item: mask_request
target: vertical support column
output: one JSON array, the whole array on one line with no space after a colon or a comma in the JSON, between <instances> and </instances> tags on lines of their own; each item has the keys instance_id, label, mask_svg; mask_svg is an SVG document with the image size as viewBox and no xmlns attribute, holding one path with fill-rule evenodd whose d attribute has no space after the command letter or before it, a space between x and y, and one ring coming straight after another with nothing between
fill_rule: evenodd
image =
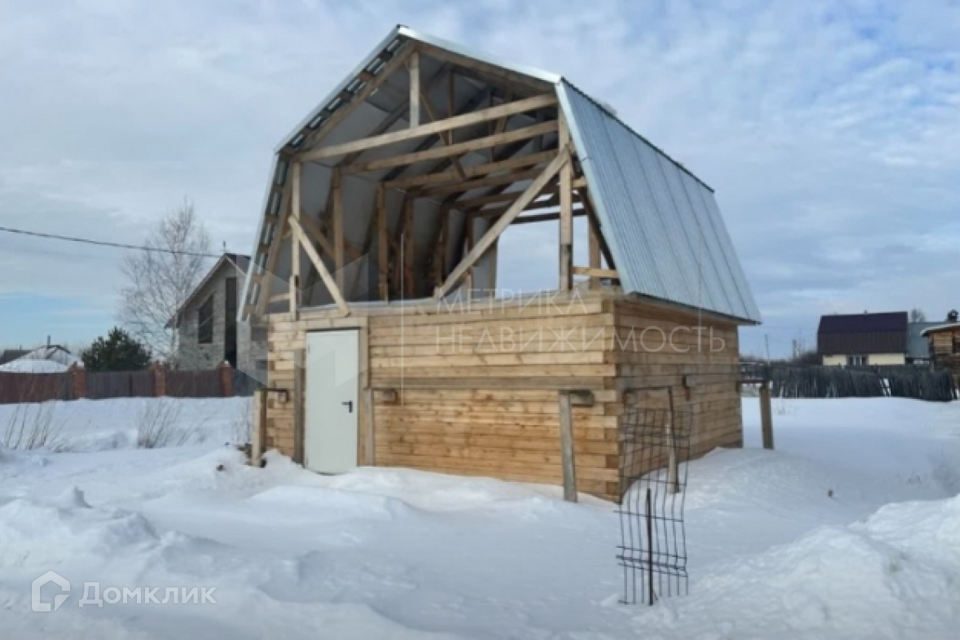
<instances>
[{"instance_id":1,"label":"vertical support column","mask_svg":"<svg viewBox=\"0 0 960 640\"><path fill-rule=\"evenodd\" d=\"M343 224L343 205L342 176L340 168L336 166L333 173L331 187L333 191L333 222L335 274L335 284L342 294L345 290L344 285L344 247Z\"/></svg>"},{"instance_id":2,"label":"vertical support column","mask_svg":"<svg viewBox=\"0 0 960 640\"><path fill-rule=\"evenodd\" d=\"M595 269L601 268L601 255L600 240L598 235L598 231L593 224L588 221L589 233L589 267ZM590 289L600 289L600 278L596 277L590 277Z\"/></svg>"},{"instance_id":3,"label":"vertical support column","mask_svg":"<svg viewBox=\"0 0 960 640\"><path fill-rule=\"evenodd\" d=\"M472 250L474 243L474 218L472 214L468 212L465 219L466 229L465 240L466 244L464 254L467 255ZM466 289L466 301L472 301L473 291L473 265L468 268L464 281Z\"/></svg>"},{"instance_id":4,"label":"vertical support column","mask_svg":"<svg viewBox=\"0 0 960 640\"><path fill-rule=\"evenodd\" d=\"M303 465L305 461L304 450L304 390L305 368L305 357L303 349L299 349L294 352L293 389L293 415L294 441L293 462Z\"/></svg>"},{"instance_id":5,"label":"vertical support column","mask_svg":"<svg viewBox=\"0 0 960 640\"><path fill-rule=\"evenodd\" d=\"M402 270L402 274L404 285L404 297L409 299L416 297L415 266L414 210L415 201L413 197L410 197L405 200L403 213L404 217L403 233L404 251Z\"/></svg>"},{"instance_id":6,"label":"vertical support column","mask_svg":"<svg viewBox=\"0 0 960 640\"><path fill-rule=\"evenodd\" d=\"M70 365L68 372L70 384L71 400L78 399L82 399L87 397L87 371L82 362L77 362Z\"/></svg>"},{"instance_id":7,"label":"vertical support column","mask_svg":"<svg viewBox=\"0 0 960 640\"><path fill-rule=\"evenodd\" d=\"M162 397L167 395L166 367L161 362L157 361L150 366L153 373L154 387L154 397Z\"/></svg>"},{"instance_id":8,"label":"vertical support column","mask_svg":"<svg viewBox=\"0 0 960 640\"><path fill-rule=\"evenodd\" d=\"M300 305L301 259L301 247L296 237L291 235L291 273L289 281L289 311L295 321ZM301 183L302 163L293 160L291 170L291 209L290 214L299 224L301 216Z\"/></svg>"},{"instance_id":9,"label":"vertical support column","mask_svg":"<svg viewBox=\"0 0 960 640\"><path fill-rule=\"evenodd\" d=\"M364 454L362 463L367 466L375 466L376 462L375 457L375 425L373 388L368 387L362 391L365 411L364 420L365 437L364 438Z\"/></svg>"},{"instance_id":10,"label":"vertical support column","mask_svg":"<svg viewBox=\"0 0 960 640\"><path fill-rule=\"evenodd\" d=\"M233 368L227 361L223 361L218 365L219 385L220 385L221 397L227 398L233 396Z\"/></svg>"},{"instance_id":11,"label":"vertical support column","mask_svg":"<svg viewBox=\"0 0 960 640\"><path fill-rule=\"evenodd\" d=\"M560 168L560 206L559 287L560 291L570 291L573 287L573 212L572 189L572 162L567 162ZM559 116L559 140L558 144L560 153L564 153L569 147L570 139L565 117L561 109Z\"/></svg>"},{"instance_id":12,"label":"vertical support column","mask_svg":"<svg viewBox=\"0 0 960 640\"><path fill-rule=\"evenodd\" d=\"M384 301L389 300L389 244L386 209L386 194L382 182L378 187L376 198L378 239L378 278L380 299Z\"/></svg>"},{"instance_id":13,"label":"vertical support column","mask_svg":"<svg viewBox=\"0 0 960 640\"><path fill-rule=\"evenodd\" d=\"M770 387L768 380L761 383L759 395L760 399L762 437L763 449L774 450L774 444Z\"/></svg>"},{"instance_id":14,"label":"vertical support column","mask_svg":"<svg viewBox=\"0 0 960 640\"><path fill-rule=\"evenodd\" d=\"M564 499L570 502L578 502L578 497L574 448L573 420L572 411L572 400L570 391L559 391L559 414L561 449L561 458L563 477Z\"/></svg>"},{"instance_id":15,"label":"vertical support column","mask_svg":"<svg viewBox=\"0 0 960 640\"><path fill-rule=\"evenodd\" d=\"M669 406L669 412L665 432L665 436L667 441L668 453L667 492L671 494L677 493L679 489L679 481L678 458L676 435L676 415L674 399L673 388L668 388Z\"/></svg>"},{"instance_id":16,"label":"vertical support column","mask_svg":"<svg viewBox=\"0 0 960 640\"><path fill-rule=\"evenodd\" d=\"M265 439L267 412L267 391L264 387L255 391L253 398L253 406L250 461L251 465L256 466L260 466L261 457L265 449Z\"/></svg>"},{"instance_id":17,"label":"vertical support column","mask_svg":"<svg viewBox=\"0 0 960 640\"><path fill-rule=\"evenodd\" d=\"M410 56L407 63L409 74L409 85L410 89L409 106L409 124L411 128L416 127L420 125L420 97L421 93L420 82L420 57L418 51L414 51Z\"/></svg>"}]
</instances>

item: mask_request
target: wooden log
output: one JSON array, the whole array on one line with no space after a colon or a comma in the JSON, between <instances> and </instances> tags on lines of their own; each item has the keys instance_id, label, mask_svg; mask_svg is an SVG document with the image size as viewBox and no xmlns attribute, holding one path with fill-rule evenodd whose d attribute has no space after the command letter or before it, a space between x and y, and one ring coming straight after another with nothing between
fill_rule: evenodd
<instances>
[{"instance_id":1,"label":"wooden log","mask_svg":"<svg viewBox=\"0 0 960 640\"><path fill-rule=\"evenodd\" d=\"M578 502L578 496L574 448L573 417L571 393L562 390L559 394L559 412L561 444L561 451L563 479L564 499L570 502Z\"/></svg>"}]
</instances>

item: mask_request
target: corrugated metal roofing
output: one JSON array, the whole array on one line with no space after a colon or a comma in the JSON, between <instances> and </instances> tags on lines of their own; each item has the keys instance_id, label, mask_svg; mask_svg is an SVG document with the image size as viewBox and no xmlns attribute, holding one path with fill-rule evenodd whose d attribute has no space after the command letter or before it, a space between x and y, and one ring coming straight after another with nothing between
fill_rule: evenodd
<instances>
[{"instance_id":1,"label":"corrugated metal roofing","mask_svg":"<svg viewBox=\"0 0 960 640\"><path fill-rule=\"evenodd\" d=\"M818 334L842 333L891 332L901 332L906 333L908 322L908 314L905 310L901 312L867 313L855 314L834 314L822 316L818 327Z\"/></svg>"},{"instance_id":2,"label":"corrugated metal roofing","mask_svg":"<svg viewBox=\"0 0 960 640\"><path fill-rule=\"evenodd\" d=\"M727 232L711 189L696 177L619 120L603 106L565 80L557 87L560 98L582 166L597 207L604 233L625 290L752 321L760 321L760 314Z\"/></svg>"},{"instance_id":3,"label":"corrugated metal roofing","mask_svg":"<svg viewBox=\"0 0 960 640\"><path fill-rule=\"evenodd\" d=\"M376 76L411 40L523 75L545 91L555 87L603 227L604 235L616 264L624 290L749 321L760 321L760 314L730 240L711 188L623 123L606 108L557 75L514 64L400 26L390 33L371 53L279 146L264 204L265 215L254 244L269 243L274 231L267 218L276 220L287 175L288 155L300 149L311 133L321 128L340 109L347 108L369 79ZM363 136L373 120L362 114L349 117L328 135L329 144ZM244 298L248 303L254 299L250 276L264 269L260 260L247 273ZM396 108L386 91L371 97L382 102L376 106L380 114ZM304 201L323 201L319 194L310 194L305 186ZM374 150L369 157L388 152ZM467 156L464 166L473 163Z\"/></svg>"}]
</instances>

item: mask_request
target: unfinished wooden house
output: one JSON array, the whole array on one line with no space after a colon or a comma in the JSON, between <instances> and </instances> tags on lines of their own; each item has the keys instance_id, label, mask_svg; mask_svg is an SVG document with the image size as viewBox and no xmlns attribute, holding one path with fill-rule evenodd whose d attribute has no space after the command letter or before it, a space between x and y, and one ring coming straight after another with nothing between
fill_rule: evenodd
<instances>
[{"instance_id":1,"label":"unfinished wooden house","mask_svg":"<svg viewBox=\"0 0 960 640\"><path fill-rule=\"evenodd\" d=\"M268 387L259 415L255 448L276 448L319 473L339 473L360 465L395 466L566 486L613 499L620 495L621 417L632 405L665 403L668 396L693 416L693 454L742 443L738 384L738 325L757 323L760 317L710 188L619 119L611 108L583 93L563 77L501 61L398 26L278 147L246 283L242 315L268 321ZM551 271L550 291L503 291L501 235L513 225L540 224L555 256L545 263L530 246L528 266ZM584 264L574 264L574 242L581 244Z\"/></svg>"}]
</instances>

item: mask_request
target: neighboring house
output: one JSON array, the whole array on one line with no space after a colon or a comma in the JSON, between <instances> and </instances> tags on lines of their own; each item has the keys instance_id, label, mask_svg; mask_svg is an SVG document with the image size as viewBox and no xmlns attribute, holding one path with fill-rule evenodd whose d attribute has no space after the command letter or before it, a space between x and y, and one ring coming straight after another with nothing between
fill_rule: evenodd
<instances>
[{"instance_id":1,"label":"neighboring house","mask_svg":"<svg viewBox=\"0 0 960 640\"><path fill-rule=\"evenodd\" d=\"M861 314L827 315L821 317L817 336L818 354L822 357L822 365L849 366L902 365L907 362L908 322L908 312L866 313Z\"/></svg>"},{"instance_id":2,"label":"neighboring house","mask_svg":"<svg viewBox=\"0 0 960 640\"><path fill-rule=\"evenodd\" d=\"M938 323L924 330L923 335L928 341L934 368L949 370L956 374L960 374L960 322L956 311L951 311L946 323Z\"/></svg>"},{"instance_id":3,"label":"neighboring house","mask_svg":"<svg viewBox=\"0 0 960 640\"><path fill-rule=\"evenodd\" d=\"M691 456L742 444L738 326L758 324L760 315L711 188L562 76L508 62L398 26L346 78L325 78L333 92L277 147L242 303L243 316L269 321L268 384L272 396L259 413L253 451L274 447L315 472L340 473L361 465L390 466L554 484L617 500L633 478L647 470L634 463L640 422L660 433L658 417L674 410L677 429L691 428ZM497 288L499 266L549 272L557 289L528 296ZM543 224L540 244L556 237L555 251L498 241L509 226Z\"/></svg>"},{"instance_id":4,"label":"neighboring house","mask_svg":"<svg viewBox=\"0 0 960 640\"><path fill-rule=\"evenodd\" d=\"M266 365L266 334L264 326L237 321L237 301L249 263L249 256L226 253L216 263L184 303L168 326L176 325L178 333L177 366L182 369L210 369L225 361L256 378L263 377Z\"/></svg>"},{"instance_id":5,"label":"neighboring house","mask_svg":"<svg viewBox=\"0 0 960 640\"><path fill-rule=\"evenodd\" d=\"M6 364L27 354L30 351L23 349L5 349L0 351L0 365Z\"/></svg>"},{"instance_id":6,"label":"neighboring house","mask_svg":"<svg viewBox=\"0 0 960 640\"><path fill-rule=\"evenodd\" d=\"M47 345L22 354L20 357L0 365L0 371L27 373L56 373L65 371L73 364L80 362L80 358L71 353L68 349L58 345Z\"/></svg>"},{"instance_id":7,"label":"neighboring house","mask_svg":"<svg viewBox=\"0 0 960 640\"><path fill-rule=\"evenodd\" d=\"M925 321L921 322L909 322L908 327L907 350L907 364L928 365L932 362L930 346L928 338L922 334L927 328L938 326L944 324L941 322L934 322Z\"/></svg>"}]
</instances>

